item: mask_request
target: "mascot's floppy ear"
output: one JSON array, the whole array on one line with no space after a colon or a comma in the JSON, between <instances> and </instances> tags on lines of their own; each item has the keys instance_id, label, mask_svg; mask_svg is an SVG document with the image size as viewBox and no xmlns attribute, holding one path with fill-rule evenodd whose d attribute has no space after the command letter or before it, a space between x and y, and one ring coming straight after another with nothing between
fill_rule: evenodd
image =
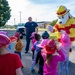
<instances>
[{"instance_id":1,"label":"mascot's floppy ear","mask_svg":"<svg viewBox=\"0 0 75 75\"><path fill-rule=\"evenodd\" d=\"M73 17L70 13L69 11L68 15L69 13L69 17Z\"/></svg>"}]
</instances>

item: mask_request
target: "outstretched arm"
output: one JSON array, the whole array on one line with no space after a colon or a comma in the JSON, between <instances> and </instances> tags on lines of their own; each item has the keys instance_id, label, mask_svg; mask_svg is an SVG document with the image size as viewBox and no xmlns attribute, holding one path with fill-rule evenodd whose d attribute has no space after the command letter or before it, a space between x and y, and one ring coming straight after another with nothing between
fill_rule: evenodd
<instances>
[{"instance_id":1,"label":"outstretched arm","mask_svg":"<svg viewBox=\"0 0 75 75\"><path fill-rule=\"evenodd\" d=\"M17 68L19 69L16 69L16 75L23 75L21 68Z\"/></svg>"},{"instance_id":2,"label":"outstretched arm","mask_svg":"<svg viewBox=\"0 0 75 75\"><path fill-rule=\"evenodd\" d=\"M35 29L35 32L38 33L38 25Z\"/></svg>"}]
</instances>

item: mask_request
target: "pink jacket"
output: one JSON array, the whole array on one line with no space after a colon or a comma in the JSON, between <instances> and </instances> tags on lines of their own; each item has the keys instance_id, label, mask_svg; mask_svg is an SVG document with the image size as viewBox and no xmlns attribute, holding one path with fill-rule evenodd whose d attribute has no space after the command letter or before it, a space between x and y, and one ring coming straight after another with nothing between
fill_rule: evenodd
<instances>
[{"instance_id":1,"label":"pink jacket","mask_svg":"<svg viewBox=\"0 0 75 75\"><path fill-rule=\"evenodd\" d=\"M63 46L61 43L59 46L60 50L61 48L65 56L65 58L68 58L69 56L69 54L68 54L71 47L72 46Z\"/></svg>"},{"instance_id":2,"label":"pink jacket","mask_svg":"<svg viewBox=\"0 0 75 75\"><path fill-rule=\"evenodd\" d=\"M64 61L65 59L65 57L62 51L63 50L59 50L57 55L53 55L53 56L52 60L51 60L49 65L48 66L45 62L46 58L46 54L43 53L42 55L44 59L44 65L43 70L43 72L44 70L43 75L58 75L58 69L57 71L58 62L60 61Z\"/></svg>"},{"instance_id":3,"label":"pink jacket","mask_svg":"<svg viewBox=\"0 0 75 75\"><path fill-rule=\"evenodd\" d=\"M35 37L33 40L32 38L32 45L31 50L34 50L34 44L36 41Z\"/></svg>"}]
</instances>

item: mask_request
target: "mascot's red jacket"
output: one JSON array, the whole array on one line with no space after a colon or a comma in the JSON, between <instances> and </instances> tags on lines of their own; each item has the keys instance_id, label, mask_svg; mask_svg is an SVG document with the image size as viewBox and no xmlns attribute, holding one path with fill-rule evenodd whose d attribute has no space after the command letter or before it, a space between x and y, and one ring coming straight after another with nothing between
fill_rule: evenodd
<instances>
[{"instance_id":1,"label":"mascot's red jacket","mask_svg":"<svg viewBox=\"0 0 75 75\"><path fill-rule=\"evenodd\" d=\"M67 32L70 37L71 42L75 40L75 20L72 16L72 18L69 18L65 25L61 25L57 23L56 24L54 27L54 28L53 32L57 31L57 36L59 42L60 40L60 32L61 30L65 30L66 32L66 34Z\"/></svg>"}]
</instances>

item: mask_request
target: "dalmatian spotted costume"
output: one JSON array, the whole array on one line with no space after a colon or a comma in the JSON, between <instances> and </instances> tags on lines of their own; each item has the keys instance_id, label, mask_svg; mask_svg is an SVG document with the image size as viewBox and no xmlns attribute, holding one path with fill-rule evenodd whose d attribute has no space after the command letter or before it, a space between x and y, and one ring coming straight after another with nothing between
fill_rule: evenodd
<instances>
[{"instance_id":1,"label":"dalmatian spotted costume","mask_svg":"<svg viewBox=\"0 0 75 75\"><path fill-rule=\"evenodd\" d=\"M57 23L53 26L55 27L50 26L49 25L47 29L51 32L56 32L57 30L57 36L59 43L60 41L60 37L61 33L60 35L61 31L62 30L66 31L66 32L70 37L71 42L73 42L75 39L75 18L71 16L70 11L71 10L69 10L64 6L60 5L57 9L56 12L58 19Z\"/></svg>"}]
</instances>

